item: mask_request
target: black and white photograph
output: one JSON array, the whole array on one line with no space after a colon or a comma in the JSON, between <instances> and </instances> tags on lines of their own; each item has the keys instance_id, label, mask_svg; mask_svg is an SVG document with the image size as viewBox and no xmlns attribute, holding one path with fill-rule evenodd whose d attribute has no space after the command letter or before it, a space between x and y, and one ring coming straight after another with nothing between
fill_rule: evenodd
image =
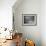
<instances>
[{"instance_id":1,"label":"black and white photograph","mask_svg":"<svg viewBox=\"0 0 46 46\"><path fill-rule=\"evenodd\" d=\"M37 14L23 14L23 18L22 16L23 20L23 25L27 25L32 26L37 24L37 19L36 21L37 17Z\"/></svg>"},{"instance_id":2,"label":"black and white photograph","mask_svg":"<svg viewBox=\"0 0 46 46\"><path fill-rule=\"evenodd\" d=\"M0 46L46 46L46 0L0 0Z\"/></svg>"}]
</instances>

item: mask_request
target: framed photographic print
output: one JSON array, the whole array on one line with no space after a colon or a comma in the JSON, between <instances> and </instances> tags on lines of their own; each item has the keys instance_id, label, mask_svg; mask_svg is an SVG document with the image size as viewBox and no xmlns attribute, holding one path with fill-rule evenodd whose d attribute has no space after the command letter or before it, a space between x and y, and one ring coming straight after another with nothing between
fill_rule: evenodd
<instances>
[{"instance_id":1,"label":"framed photographic print","mask_svg":"<svg viewBox=\"0 0 46 46\"><path fill-rule=\"evenodd\" d=\"M37 14L22 14L22 25L29 26L36 26L37 24Z\"/></svg>"}]
</instances>

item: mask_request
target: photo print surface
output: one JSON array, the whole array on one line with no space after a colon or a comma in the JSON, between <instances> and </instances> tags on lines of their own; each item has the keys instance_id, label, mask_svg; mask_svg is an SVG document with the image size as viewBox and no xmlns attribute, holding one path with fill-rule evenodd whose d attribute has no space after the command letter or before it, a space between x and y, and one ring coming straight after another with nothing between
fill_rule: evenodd
<instances>
[{"instance_id":1,"label":"photo print surface","mask_svg":"<svg viewBox=\"0 0 46 46\"><path fill-rule=\"evenodd\" d=\"M24 16L24 24L29 24L34 22L34 16Z\"/></svg>"},{"instance_id":2,"label":"photo print surface","mask_svg":"<svg viewBox=\"0 0 46 46\"><path fill-rule=\"evenodd\" d=\"M37 18L36 14L28 14L30 15L24 14L23 17L23 25L27 25L31 26L32 24L32 26L37 24Z\"/></svg>"}]
</instances>

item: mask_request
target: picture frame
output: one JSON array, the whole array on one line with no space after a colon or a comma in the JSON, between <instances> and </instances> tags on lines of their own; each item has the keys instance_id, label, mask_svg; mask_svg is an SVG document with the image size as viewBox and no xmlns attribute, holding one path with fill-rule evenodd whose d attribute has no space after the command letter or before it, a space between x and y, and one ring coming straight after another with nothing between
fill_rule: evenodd
<instances>
[{"instance_id":1,"label":"picture frame","mask_svg":"<svg viewBox=\"0 0 46 46\"><path fill-rule=\"evenodd\" d=\"M36 26L37 24L37 14L22 14L22 25L25 26Z\"/></svg>"}]
</instances>

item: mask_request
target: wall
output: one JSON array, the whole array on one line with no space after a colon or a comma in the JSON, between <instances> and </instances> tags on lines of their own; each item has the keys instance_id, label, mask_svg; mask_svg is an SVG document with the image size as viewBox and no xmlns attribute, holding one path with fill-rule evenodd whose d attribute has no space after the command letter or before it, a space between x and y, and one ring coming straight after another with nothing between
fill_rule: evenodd
<instances>
[{"instance_id":1,"label":"wall","mask_svg":"<svg viewBox=\"0 0 46 46\"><path fill-rule=\"evenodd\" d=\"M15 0L0 0L0 27L6 27L10 29L12 28L12 8L13 4L17 1Z\"/></svg>"},{"instance_id":2,"label":"wall","mask_svg":"<svg viewBox=\"0 0 46 46\"><path fill-rule=\"evenodd\" d=\"M46 46L46 0L42 0L41 3L41 11L40 22L41 34L41 36L42 46Z\"/></svg>"},{"instance_id":3,"label":"wall","mask_svg":"<svg viewBox=\"0 0 46 46\"><path fill-rule=\"evenodd\" d=\"M30 39L35 41L36 46L41 46L41 33L40 33L41 31L40 31L40 23L39 23L39 18L40 18L40 3L41 1L40 0L23 0L23 2L20 3L20 5L17 8L15 7L13 8L14 18L15 19L14 25L15 24L15 30L18 30L18 32L22 32L23 33L23 36L25 40L27 38L27 39ZM22 14L37 14L37 26L22 26ZM15 5L14 5L15 6Z\"/></svg>"}]
</instances>

